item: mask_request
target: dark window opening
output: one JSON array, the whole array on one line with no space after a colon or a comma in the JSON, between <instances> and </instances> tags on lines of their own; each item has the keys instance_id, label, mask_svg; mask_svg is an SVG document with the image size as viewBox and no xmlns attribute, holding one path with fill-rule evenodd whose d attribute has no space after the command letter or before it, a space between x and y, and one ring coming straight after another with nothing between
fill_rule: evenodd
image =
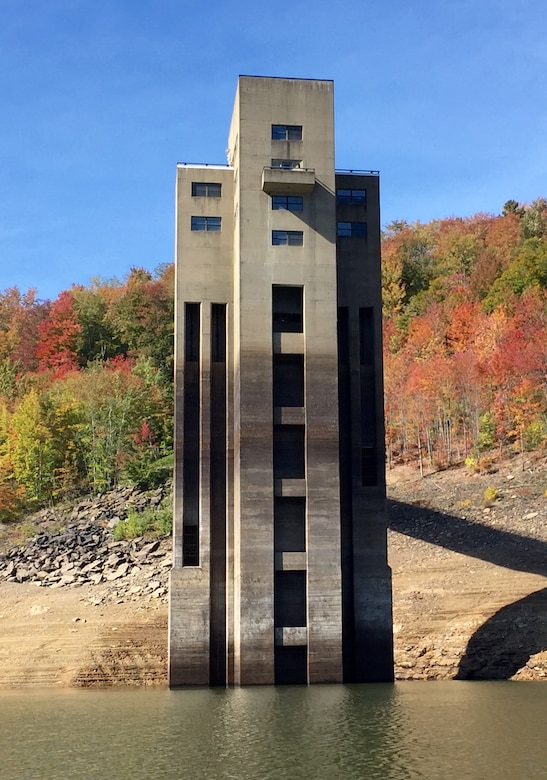
<instances>
[{"instance_id":1,"label":"dark window opening","mask_svg":"<svg viewBox=\"0 0 547 780\"><path fill-rule=\"evenodd\" d=\"M284 125L274 124L272 127L272 132L271 136L272 140L281 140L298 141L302 140L302 126L296 125Z\"/></svg>"},{"instance_id":2,"label":"dark window opening","mask_svg":"<svg viewBox=\"0 0 547 780\"><path fill-rule=\"evenodd\" d=\"M336 195L338 204L348 203L357 204L362 204L366 203L366 190L362 189L337 189Z\"/></svg>"},{"instance_id":3,"label":"dark window opening","mask_svg":"<svg viewBox=\"0 0 547 780\"><path fill-rule=\"evenodd\" d=\"M279 246L303 246L303 231L272 230L272 245Z\"/></svg>"},{"instance_id":4,"label":"dark window opening","mask_svg":"<svg viewBox=\"0 0 547 780\"><path fill-rule=\"evenodd\" d=\"M199 566L199 529L197 525L189 525L183 524L183 566Z\"/></svg>"},{"instance_id":5,"label":"dark window opening","mask_svg":"<svg viewBox=\"0 0 547 780\"><path fill-rule=\"evenodd\" d=\"M198 231L219 232L221 229L221 217L217 216L191 216L191 231Z\"/></svg>"},{"instance_id":6,"label":"dark window opening","mask_svg":"<svg viewBox=\"0 0 547 780\"><path fill-rule=\"evenodd\" d=\"M221 197L221 190L222 186L221 183L197 182L192 182L192 196L203 197Z\"/></svg>"},{"instance_id":7,"label":"dark window opening","mask_svg":"<svg viewBox=\"0 0 547 780\"><path fill-rule=\"evenodd\" d=\"M185 362L197 362L199 358L200 303L185 303Z\"/></svg>"},{"instance_id":8,"label":"dark window opening","mask_svg":"<svg viewBox=\"0 0 547 780\"><path fill-rule=\"evenodd\" d=\"M211 356L212 362L218 362L222 363L226 362L226 304L212 304L211 315L211 327L212 331L211 338Z\"/></svg>"},{"instance_id":9,"label":"dark window opening","mask_svg":"<svg viewBox=\"0 0 547 780\"><path fill-rule=\"evenodd\" d=\"M305 552L306 548L306 503L304 497L276 497L274 501L274 543L276 552Z\"/></svg>"},{"instance_id":10,"label":"dark window opening","mask_svg":"<svg viewBox=\"0 0 547 780\"><path fill-rule=\"evenodd\" d=\"M272 210L287 210L295 212L303 211L303 197L299 196L272 196Z\"/></svg>"},{"instance_id":11,"label":"dark window opening","mask_svg":"<svg viewBox=\"0 0 547 780\"><path fill-rule=\"evenodd\" d=\"M307 646L277 646L275 649L275 685L307 685Z\"/></svg>"},{"instance_id":12,"label":"dark window opening","mask_svg":"<svg viewBox=\"0 0 547 780\"><path fill-rule=\"evenodd\" d=\"M307 624L306 571L275 571L274 600L274 619L275 627L305 627Z\"/></svg>"},{"instance_id":13,"label":"dark window opening","mask_svg":"<svg viewBox=\"0 0 547 780\"><path fill-rule=\"evenodd\" d=\"M303 355L283 354L275 354L273 362L273 402L275 407L300 407L304 406L304 359Z\"/></svg>"},{"instance_id":14,"label":"dark window opening","mask_svg":"<svg viewBox=\"0 0 547 780\"><path fill-rule=\"evenodd\" d=\"M362 222L338 222L337 229L337 235L340 237L347 237L366 238L367 232L366 227L366 223Z\"/></svg>"},{"instance_id":15,"label":"dark window opening","mask_svg":"<svg viewBox=\"0 0 547 780\"><path fill-rule=\"evenodd\" d=\"M273 436L273 456L274 478L279 479L303 479L305 475L305 430L303 425L275 425Z\"/></svg>"},{"instance_id":16,"label":"dark window opening","mask_svg":"<svg viewBox=\"0 0 547 780\"><path fill-rule=\"evenodd\" d=\"M272 289L272 302L273 332L303 332L303 288L299 286L288 286L274 285Z\"/></svg>"}]
</instances>

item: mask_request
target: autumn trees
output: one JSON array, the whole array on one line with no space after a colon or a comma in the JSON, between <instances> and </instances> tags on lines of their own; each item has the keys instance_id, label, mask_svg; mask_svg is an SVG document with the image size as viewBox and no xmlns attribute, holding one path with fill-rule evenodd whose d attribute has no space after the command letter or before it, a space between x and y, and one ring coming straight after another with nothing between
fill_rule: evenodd
<instances>
[{"instance_id":1,"label":"autumn trees","mask_svg":"<svg viewBox=\"0 0 547 780\"><path fill-rule=\"evenodd\" d=\"M102 491L123 480L150 486L160 475L156 465L172 450L172 353L174 295L172 268L167 266L154 275L140 269L132 269L124 283L96 281L89 288L75 287L61 292L54 302L39 302L34 291L21 294L15 287L0 293L0 521L12 519L25 509L40 506L82 491Z\"/></svg>"},{"instance_id":2,"label":"autumn trees","mask_svg":"<svg viewBox=\"0 0 547 780\"><path fill-rule=\"evenodd\" d=\"M491 450L546 448L547 439L547 201L539 199L527 206L508 200L499 216L482 214L413 224L394 222L386 228L382 246L386 444L388 463L411 461L434 468L468 459L477 461ZM78 286L62 291L54 301L40 301L33 289L23 293L13 287L0 293L0 521L11 520L24 511L82 491L103 491L121 480L147 486L163 476L156 466L172 451L174 268L168 264L153 274L134 267L123 282L95 280L88 287Z\"/></svg>"},{"instance_id":3,"label":"autumn trees","mask_svg":"<svg viewBox=\"0 0 547 780\"><path fill-rule=\"evenodd\" d=\"M483 452L496 448L515 448L520 451L547 445L547 201L539 199L527 207L508 200L500 217L481 214L465 219L452 218L424 224L395 223L386 229L382 250L383 272L386 441L389 462L412 460L438 467L470 457L479 460Z\"/></svg>"}]
</instances>

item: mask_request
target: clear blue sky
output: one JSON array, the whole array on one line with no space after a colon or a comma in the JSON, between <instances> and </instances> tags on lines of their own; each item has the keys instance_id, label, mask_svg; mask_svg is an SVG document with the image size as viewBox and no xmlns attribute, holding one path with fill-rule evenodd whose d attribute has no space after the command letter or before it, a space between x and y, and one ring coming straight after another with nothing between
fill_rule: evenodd
<instances>
[{"instance_id":1,"label":"clear blue sky","mask_svg":"<svg viewBox=\"0 0 547 780\"><path fill-rule=\"evenodd\" d=\"M427 221L449 215L466 216L480 211L499 213L508 198L526 202L547 194L547 1L543 0L298 0L282 3L256 0L193 2L186 0L0 0L0 291L16 284L22 291L36 286L40 298L52 298L73 283L88 284L92 277L124 277L132 265L153 268L174 258L174 181L177 161L225 163L226 140L238 74L335 79L336 166L381 170L382 224L398 219Z\"/></svg>"}]
</instances>

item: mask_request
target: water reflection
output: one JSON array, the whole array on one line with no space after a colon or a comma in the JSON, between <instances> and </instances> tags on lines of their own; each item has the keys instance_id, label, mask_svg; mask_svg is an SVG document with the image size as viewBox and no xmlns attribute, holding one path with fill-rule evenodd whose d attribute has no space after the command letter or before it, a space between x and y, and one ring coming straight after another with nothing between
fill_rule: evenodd
<instances>
[{"instance_id":1,"label":"water reflection","mask_svg":"<svg viewBox=\"0 0 547 780\"><path fill-rule=\"evenodd\" d=\"M0 697L0 779L5 780L108 780L172 780L216 779L257 780L276 778L327 780L403 780L407 778L475 778L479 780L547 777L547 750L543 731L547 712L547 688L541 683L415 683L388 685L257 688L229 690L42 693L7 694Z\"/></svg>"}]
</instances>

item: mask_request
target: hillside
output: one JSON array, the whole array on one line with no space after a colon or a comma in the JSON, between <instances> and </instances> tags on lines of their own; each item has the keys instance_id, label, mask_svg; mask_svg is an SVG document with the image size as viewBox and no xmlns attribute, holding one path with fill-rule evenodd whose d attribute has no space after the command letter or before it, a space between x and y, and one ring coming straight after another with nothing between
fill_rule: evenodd
<instances>
[{"instance_id":1,"label":"hillside","mask_svg":"<svg viewBox=\"0 0 547 780\"><path fill-rule=\"evenodd\" d=\"M388 473L391 525L388 556L393 570L396 679L498 678L547 679L547 478L545 457L537 457L524 463L514 458L486 474L473 474L463 467L434 473L422 478L408 467L399 467ZM167 652L167 601L163 583L169 566L170 544L166 539L153 553L154 573L147 576L147 564L139 563L138 554L127 542L98 584L74 580L63 585L39 586L35 583L0 580L0 688L36 686L72 687L76 686L165 685ZM100 525L108 524L98 498L92 511ZM120 561L127 552L128 570L120 574ZM485 506L485 490L498 492Z\"/></svg>"}]
</instances>

